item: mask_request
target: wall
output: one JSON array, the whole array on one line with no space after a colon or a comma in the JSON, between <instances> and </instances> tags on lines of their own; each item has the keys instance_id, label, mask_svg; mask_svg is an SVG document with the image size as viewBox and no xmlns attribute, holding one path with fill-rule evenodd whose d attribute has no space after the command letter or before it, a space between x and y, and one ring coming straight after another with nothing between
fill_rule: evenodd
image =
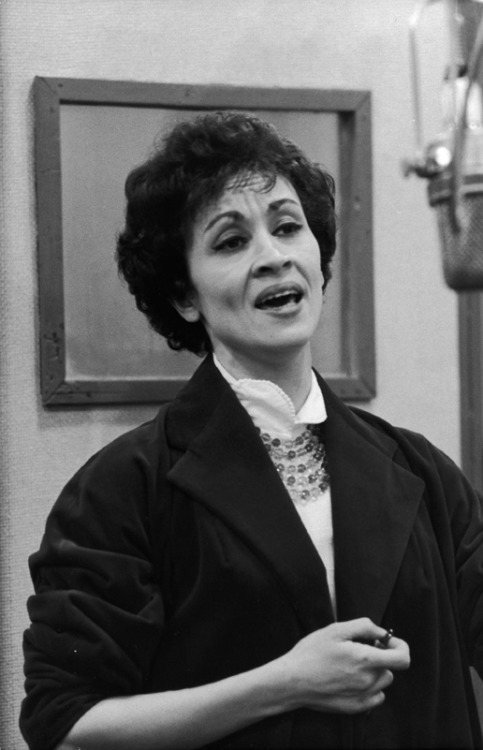
<instances>
[{"instance_id":1,"label":"wall","mask_svg":"<svg viewBox=\"0 0 483 750\"><path fill-rule=\"evenodd\" d=\"M2 171L0 198L0 316L1 360L0 401L2 428L0 467L1 515L0 519L2 663L0 706L0 745L5 750L25 748L16 728L22 685L20 642L26 622L25 600L31 589L25 559L39 543L45 517L62 484L90 454L118 434L153 414L153 408L43 410L39 398L36 250L33 162L32 78L36 75L196 83L218 82L250 86L333 87L371 89L373 94L375 267L378 395L369 408L392 420L423 432L458 461L459 449L456 297L442 283L434 216L427 207L424 184L401 177L400 160L414 151L409 77L407 24L414 0L274 0L0 0L0 24ZM427 134L434 134L439 121L438 106L442 37L436 21L422 33L427 60L432 60L424 90L427 101Z\"/></svg>"}]
</instances>

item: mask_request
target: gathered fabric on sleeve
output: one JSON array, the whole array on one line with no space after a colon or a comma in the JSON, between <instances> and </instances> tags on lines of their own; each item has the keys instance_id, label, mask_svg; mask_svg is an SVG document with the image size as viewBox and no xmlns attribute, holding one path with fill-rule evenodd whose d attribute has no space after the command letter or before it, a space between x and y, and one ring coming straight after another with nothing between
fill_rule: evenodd
<instances>
[{"instance_id":1,"label":"gathered fabric on sleeve","mask_svg":"<svg viewBox=\"0 0 483 750\"><path fill-rule=\"evenodd\" d=\"M470 485L460 472L457 476L458 485L450 489L452 534L455 547L456 579L458 605L465 643L470 664L475 668L483 680L483 498ZM443 482L447 485L447 480L443 477Z\"/></svg>"},{"instance_id":2,"label":"gathered fabric on sleeve","mask_svg":"<svg viewBox=\"0 0 483 750\"><path fill-rule=\"evenodd\" d=\"M483 497L471 485L454 461L422 436L409 430L390 427L390 432L397 435L413 470L424 479L426 487L426 500L439 546L448 584L458 616L457 626L468 662L483 679Z\"/></svg>"},{"instance_id":3,"label":"gathered fabric on sleeve","mask_svg":"<svg viewBox=\"0 0 483 750\"><path fill-rule=\"evenodd\" d=\"M160 587L153 563L151 509L164 501L158 495L159 460L164 460L153 421L119 438L89 460L66 485L50 513L39 551L32 555L29 562L35 593L27 603L32 626L24 634L26 692L19 725L31 750L50 750L64 737L81 715L103 698L146 692L153 658L162 635L164 612Z\"/></svg>"},{"instance_id":4,"label":"gathered fabric on sleeve","mask_svg":"<svg viewBox=\"0 0 483 750\"><path fill-rule=\"evenodd\" d=\"M423 438L419 438L421 443L420 452L422 457L427 456L430 470L425 477L428 492L430 512L447 570L448 579L455 586L455 597L462 637L469 664L475 668L483 679L483 498L470 484L464 475L450 458ZM431 498L436 498L442 494L445 498L445 503L437 507L432 505ZM448 516L443 518L442 508Z\"/></svg>"}]
</instances>

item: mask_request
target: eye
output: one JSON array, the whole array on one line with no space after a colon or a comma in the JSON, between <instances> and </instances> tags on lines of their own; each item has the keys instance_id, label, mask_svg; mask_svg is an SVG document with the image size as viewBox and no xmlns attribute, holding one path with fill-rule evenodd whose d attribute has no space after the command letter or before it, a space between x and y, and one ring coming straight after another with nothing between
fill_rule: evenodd
<instances>
[{"instance_id":1,"label":"eye","mask_svg":"<svg viewBox=\"0 0 483 750\"><path fill-rule=\"evenodd\" d=\"M278 236L289 236L295 234L302 229L302 224L295 221L291 220L289 221L285 221L278 225L273 233Z\"/></svg>"},{"instance_id":2,"label":"eye","mask_svg":"<svg viewBox=\"0 0 483 750\"><path fill-rule=\"evenodd\" d=\"M229 236L221 238L221 240L214 245L214 250L217 252L233 252L240 249L245 245L247 240L243 235L238 234L234 234Z\"/></svg>"}]
</instances>

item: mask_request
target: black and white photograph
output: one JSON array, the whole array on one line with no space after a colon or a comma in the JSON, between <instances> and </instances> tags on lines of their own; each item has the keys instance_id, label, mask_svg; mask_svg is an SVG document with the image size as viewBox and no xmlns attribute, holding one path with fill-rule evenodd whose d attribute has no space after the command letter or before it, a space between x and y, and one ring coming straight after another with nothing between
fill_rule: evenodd
<instances>
[{"instance_id":1,"label":"black and white photograph","mask_svg":"<svg viewBox=\"0 0 483 750\"><path fill-rule=\"evenodd\" d=\"M0 0L0 750L368 750L483 749L483 0Z\"/></svg>"}]
</instances>

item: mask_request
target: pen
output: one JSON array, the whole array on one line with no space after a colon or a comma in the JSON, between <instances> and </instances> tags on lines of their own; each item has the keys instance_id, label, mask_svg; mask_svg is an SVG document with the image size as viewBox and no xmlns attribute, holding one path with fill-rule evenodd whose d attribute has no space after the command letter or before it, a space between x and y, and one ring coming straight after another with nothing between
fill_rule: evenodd
<instances>
[{"instance_id":1,"label":"pen","mask_svg":"<svg viewBox=\"0 0 483 750\"><path fill-rule=\"evenodd\" d=\"M388 629L383 637L377 639L376 644L378 647L383 648L387 648L388 645L390 640L393 636L393 629Z\"/></svg>"}]
</instances>

